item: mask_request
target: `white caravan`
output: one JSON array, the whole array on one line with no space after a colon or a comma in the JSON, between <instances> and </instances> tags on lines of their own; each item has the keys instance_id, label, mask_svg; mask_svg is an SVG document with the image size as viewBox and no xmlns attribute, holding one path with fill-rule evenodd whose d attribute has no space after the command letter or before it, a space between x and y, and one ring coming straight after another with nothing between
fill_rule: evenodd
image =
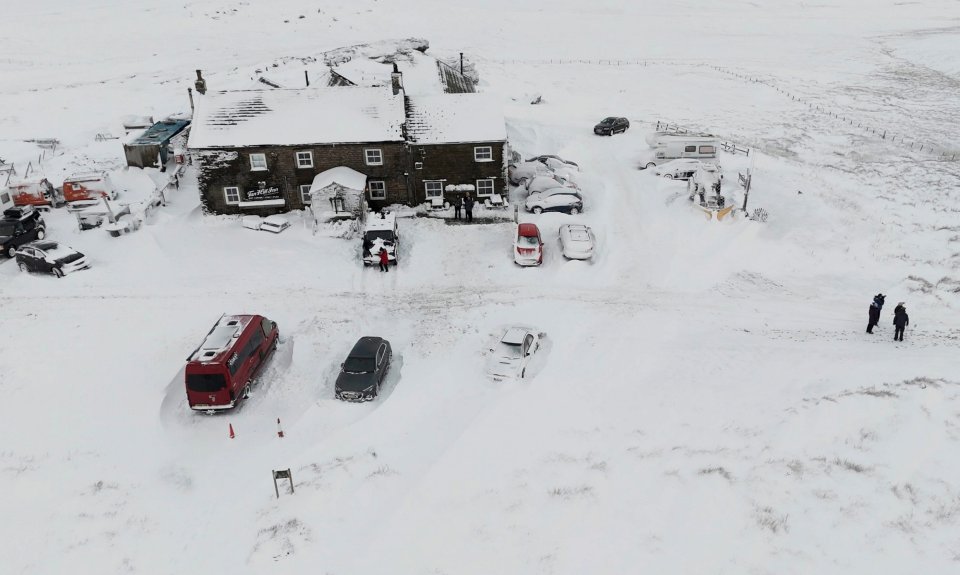
<instances>
[{"instance_id":1,"label":"white caravan","mask_svg":"<svg viewBox=\"0 0 960 575\"><path fill-rule=\"evenodd\" d=\"M655 132L646 136L646 141L652 147L641 155L640 162L641 168L651 168L671 160L682 158L707 159L715 159L721 142L716 136L709 134L702 134L663 132Z\"/></svg>"}]
</instances>

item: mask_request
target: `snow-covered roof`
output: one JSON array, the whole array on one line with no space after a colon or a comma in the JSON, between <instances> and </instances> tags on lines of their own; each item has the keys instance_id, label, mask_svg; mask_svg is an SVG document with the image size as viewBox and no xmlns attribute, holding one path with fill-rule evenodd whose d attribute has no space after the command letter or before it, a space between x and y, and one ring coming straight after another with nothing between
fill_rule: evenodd
<instances>
[{"instance_id":1,"label":"snow-covered roof","mask_svg":"<svg viewBox=\"0 0 960 575\"><path fill-rule=\"evenodd\" d=\"M506 132L502 106L499 100L488 95L471 93L461 94L442 94L436 94L409 96L407 106L408 126L408 135L411 141L422 144L474 142L501 142L506 140Z\"/></svg>"},{"instance_id":2,"label":"snow-covered roof","mask_svg":"<svg viewBox=\"0 0 960 575\"><path fill-rule=\"evenodd\" d=\"M518 345L522 343L528 332L525 328L514 327L507 330L501 340L504 343Z\"/></svg>"},{"instance_id":3,"label":"snow-covered roof","mask_svg":"<svg viewBox=\"0 0 960 575\"><path fill-rule=\"evenodd\" d=\"M189 148L194 149L273 145L295 145L403 141L404 105L402 95L393 95L390 87L339 87L333 88L280 89L212 92L197 98L194 120L189 139Z\"/></svg>"},{"instance_id":4,"label":"snow-covered roof","mask_svg":"<svg viewBox=\"0 0 960 575\"><path fill-rule=\"evenodd\" d=\"M334 167L316 175L311 185L310 193L321 190L332 184L336 183L346 188L354 190L364 190L366 186L366 175L345 166Z\"/></svg>"},{"instance_id":5,"label":"snow-covered roof","mask_svg":"<svg viewBox=\"0 0 960 575\"><path fill-rule=\"evenodd\" d=\"M238 315L236 316L223 316L217 323L191 358L191 361L211 362L216 361L223 352L229 349L253 317L249 315Z\"/></svg>"},{"instance_id":6,"label":"snow-covered roof","mask_svg":"<svg viewBox=\"0 0 960 575\"><path fill-rule=\"evenodd\" d=\"M341 63L331 70L357 86L391 86L391 80L392 66L366 57L356 57L348 61Z\"/></svg>"},{"instance_id":7,"label":"snow-covered roof","mask_svg":"<svg viewBox=\"0 0 960 575\"><path fill-rule=\"evenodd\" d=\"M388 230L392 231L395 227L395 214L384 214L381 216L377 215L369 217L366 221L365 228L366 231L384 230Z\"/></svg>"}]
</instances>

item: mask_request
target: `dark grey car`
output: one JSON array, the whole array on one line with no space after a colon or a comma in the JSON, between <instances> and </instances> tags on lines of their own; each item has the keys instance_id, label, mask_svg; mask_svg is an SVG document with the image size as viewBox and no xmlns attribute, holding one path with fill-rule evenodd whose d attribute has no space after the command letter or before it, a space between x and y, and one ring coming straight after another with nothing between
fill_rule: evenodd
<instances>
[{"instance_id":1,"label":"dark grey car","mask_svg":"<svg viewBox=\"0 0 960 575\"><path fill-rule=\"evenodd\" d=\"M392 359L392 351L389 341L379 337L366 336L359 339L349 354L346 360L341 366L341 371L336 380L335 394L338 399L357 402L370 401L377 397Z\"/></svg>"},{"instance_id":2,"label":"dark grey car","mask_svg":"<svg viewBox=\"0 0 960 575\"><path fill-rule=\"evenodd\" d=\"M598 135L606 135L611 136L615 134L624 132L630 127L630 123L628 119L623 117L608 117L604 119L594 127L594 133Z\"/></svg>"}]
</instances>

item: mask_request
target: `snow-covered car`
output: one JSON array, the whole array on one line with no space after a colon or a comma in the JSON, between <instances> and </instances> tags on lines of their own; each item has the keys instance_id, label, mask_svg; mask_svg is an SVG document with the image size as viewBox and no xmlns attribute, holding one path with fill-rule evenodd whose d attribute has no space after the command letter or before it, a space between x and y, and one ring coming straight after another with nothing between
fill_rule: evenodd
<instances>
[{"instance_id":1,"label":"snow-covered car","mask_svg":"<svg viewBox=\"0 0 960 575\"><path fill-rule=\"evenodd\" d=\"M582 195L576 190L571 188L559 187L546 190L542 192L529 195L525 203L525 207L528 211L538 214L543 212L552 211L568 213L575 215L581 213L583 209Z\"/></svg>"},{"instance_id":2,"label":"snow-covered car","mask_svg":"<svg viewBox=\"0 0 960 575\"><path fill-rule=\"evenodd\" d=\"M518 225L516 238L514 244L514 255L515 263L522 266L537 266L542 264L543 258L543 244L538 227L532 223L522 223Z\"/></svg>"},{"instance_id":3,"label":"snow-covered car","mask_svg":"<svg viewBox=\"0 0 960 575\"><path fill-rule=\"evenodd\" d=\"M266 217L260 225L260 230L275 233L279 233L288 228L291 224L283 215L272 215L267 217Z\"/></svg>"},{"instance_id":4,"label":"snow-covered car","mask_svg":"<svg viewBox=\"0 0 960 575\"><path fill-rule=\"evenodd\" d=\"M58 278L73 272L90 268L89 262L83 254L65 245L49 240L42 240L28 243L22 246L16 251L15 256L19 269L24 272L32 272L51 273Z\"/></svg>"},{"instance_id":5,"label":"snow-covered car","mask_svg":"<svg viewBox=\"0 0 960 575\"><path fill-rule=\"evenodd\" d=\"M526 371L531 359L540 348L541 339L546 335L529 327L519 326L508 328L500 339L490 350L491 354L488 361L488 374L496 379L513 379L526 377Z\"/></svg>"},{"instance_id":6,"label":"snow-covered car","mask_svg":"<svg viewBox=\"0 0 960 575\"><path fill-rule=\"evenodd\" d=\"M529 181L538 176L548 176L554 173L548 166L540 162L535 161L529 162L511 163L508 167L507 173L509 182L514 185L524 185Z\"/></svg>"},{"instance_id":7,"label":"snow-covered car","mask_svg":"<svg viewBox=\"0 0 960 575\"><path fill-rule=\"evenodd\" d=\"M537 161L546 165L555 171L558 169L565 169L579 171L579 165L576 163L562 158L556 155L541 155L536 157L528 159L527 162Z\"/></svg>"},{"instance_id":8,"label":"snow-covered car","mask_svg":"<svg viewBox=\"0 0 960 575\"><path fill-rule=\"evenodd\" d=\"M378 216L372 216L366 221L362 243L362 260L365 265L378 265L380 261L380 251L386 250L388 257L388 262L394 264L398 263L397 253L399 246L399 235L397 229L395 214L382 213Z\"/></svg>"},{"instance_id":9,"label":"snow-covered car","mask_svg":"<svg viewBox=\"0 0 960 575\"><path fill-rule=\"evenodd\" d=\"M241 222L243 227L247 229L259 230L263 220L260 216L252 215L246 215L241 218Z\"/></svg>"},{"instance_id":10,"label":"snow-covered car","mask_svg":"<svg viewBox=\"0 0 960 575\"><path fill-rule=\"evenodd\" d=\"M559 233L563 256L569 259L577 259L582 260L591 258L594 252L595 240L593 233L590 227L580 224L565 224L560 226Z\"/></svg>"},{"instance_id":11,"label":"snow-covered car","mask_svg":"<svg viewBox=\"0 0 960 575\"><path fill-rule=\"evenodd\" d=\"M672 160L655 167L654 172L657 176L661 176L670 179L687 180L691 178L696 171L704 162L698 159L685 158Z\"/></svg>"},{"instance_id":12,"label":"snow-covered car","mask_svg":"<svg viewBox=\"0 0 960 575\"><path fill-rule=\"evenodd\" d=\"M547 190L558 187L571 188L579 190L579 187L573 182L553 174L552 176L538 176L527 182L526 187L529 193L540 193Z\"/></svg>"}]
</instances>

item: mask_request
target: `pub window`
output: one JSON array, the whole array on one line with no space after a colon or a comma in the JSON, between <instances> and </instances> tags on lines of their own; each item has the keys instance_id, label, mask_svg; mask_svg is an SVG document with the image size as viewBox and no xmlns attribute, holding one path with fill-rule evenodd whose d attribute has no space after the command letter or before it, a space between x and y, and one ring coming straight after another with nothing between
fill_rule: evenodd
<instances>
[{"instance_id":1,"label":"pub window","mask_svg":"<svg viewBox=\"0 0 960 575\"><path fill-rule=\"evenodd\" d=\"M386 191L386 186L384 181L370 181L368 184L369 192L369 196L371 200L385 200L387 196Z\"/></svg>"},{"instance_id":2,"label":"pub window","mask_svg":"<svg viewBox=\"0 0 960 575\"><path fill-rule=\"evenodd\" d=\"M482 179L476 181L477 196L490 196L494 194L494 179Z\"/></svg>"},{"instance_id":3,"label":"pub window","mask_svg":"<svg viewBox=\"0 0 960 575\"><path fill-rule=\"evenodd\" d=\"M365 161L366 165L383 165L383 157L381 149L365 149Z\"/></svg>"},{"instance_id":4,"label":"pub window","mask_svg":"<svg viewBox=\"0 0 960 575\"><path fill-rule=\"evenodd\" d=\"M250 156L250 163L252 171L267 171L267 163L265 154L261 153L251 153Z\"/></svg>"},{"instance_id":5,"label":"pub window","mask_svg":"<svg viewBox=\"0 0 960 575\"><path fill-rule=\"evenodd\" d=\"M437 180L437 181L424 181L425 190L425 194L427 198L442 197L443 185L442 181Z\"/></svg>"},{"instance_id":6,"label":"pub window","mask_svg":"<svg viewBox=\"0 0 960 575\"><path fill-rule=\"evenodd\" d=\"M312 185L310 184L303 185L299 185L299 189L302 203L307 204L311 204L311 197L310 192Z\"/></svg>"},{"instance_id":7,"label":"pub window","mask_svg":"<svg viewBox=\"0 0 960 575\"><path fill-rule=\"evenodd\" d=\"M301 151L296 153L297 168L313 168L313 160L312 151Z\"/></svg>"},{"instance_id":8,"label":"pub window","mask_svg":"<svg viewBox=\"0 0 960 575\"><path fill-rule=\"evenodd\" d=\"M474 147L474 156L476 162L486 162L493 161L492 147L487 146Z\"/></svg>"},{"instance_id":9,"label":"pub window","mask_svg":"<svg viewBox=\"0 0 960 575\"><path fill-rule=\"evenodd\" d=\"M240 192L238 187L224 187L223 190L224 190L225 200L227 204L236 204L240 202Z\"/></svg>"}]
</instances>

